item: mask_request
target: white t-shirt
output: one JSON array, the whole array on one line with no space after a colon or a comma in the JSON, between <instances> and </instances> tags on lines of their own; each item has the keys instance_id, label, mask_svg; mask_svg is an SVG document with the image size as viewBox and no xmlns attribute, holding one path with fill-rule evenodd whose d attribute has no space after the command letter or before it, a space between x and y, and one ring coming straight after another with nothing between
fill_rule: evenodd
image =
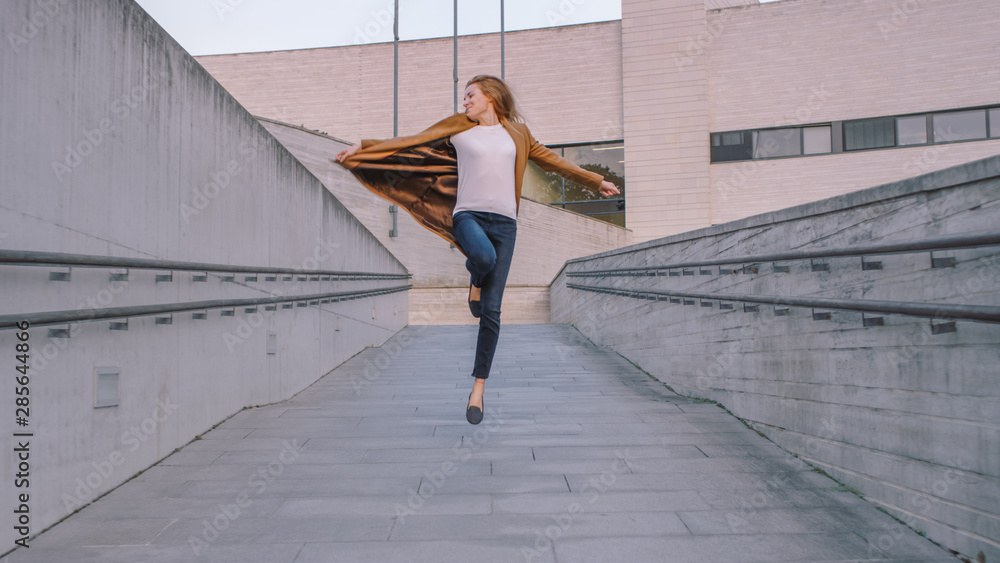
<instances>
[{"instance_id":1,"label":"white t-shirt","mask_svg":"<svg viewBox=\"0 0 1000 563\"><path fill-rule=\"evenodd\" d=\"M516 219L517 209L516 205L514 173L516 156L516 147L513 140L501 123L493 126L478 125L451 137L451 141L456 149L458 161L458 176L457 203L453 213L465 210L495 213Z\"/></svg>"}]
</instances>

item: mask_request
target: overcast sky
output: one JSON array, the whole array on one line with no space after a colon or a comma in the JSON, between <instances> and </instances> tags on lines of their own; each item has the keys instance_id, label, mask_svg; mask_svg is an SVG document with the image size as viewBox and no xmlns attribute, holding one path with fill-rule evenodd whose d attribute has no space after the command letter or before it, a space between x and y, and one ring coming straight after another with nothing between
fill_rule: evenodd
<instances>
[{"instance_id":1,"label":"overcast sky","mask_svg":"<svg viewBox=\"0 0 1000 563\"><path fill-rule=\"evenodd\" d=\"M136 0L139 4L191 54L199 55L310 48L392 41L393 0ZM505 30L515 30L616 20L621 18L621 0L505 0ZM400 0L400 39L406 40L451 36L453 32L453 0ZM495 32L500 31L500 0L458 0L459 35Z\"/></svg>"},{"instance_id":2,"label":"overcast sky","mask_svg":"<svg viewBox=\"0 0 1000 563\"><path fill-rule=\"evenodd\" d=\"M139 4L185 48L194 55L281 50L392 41L393 0L136 0ZM621 0L505 0L505 30L515 30L621 19ZM453 31L453 0L400 0L400 39L404 40L451 36ZM459 0L459 35L465 35L500 31L500 0Z\"/></svg>"}]
</instances>

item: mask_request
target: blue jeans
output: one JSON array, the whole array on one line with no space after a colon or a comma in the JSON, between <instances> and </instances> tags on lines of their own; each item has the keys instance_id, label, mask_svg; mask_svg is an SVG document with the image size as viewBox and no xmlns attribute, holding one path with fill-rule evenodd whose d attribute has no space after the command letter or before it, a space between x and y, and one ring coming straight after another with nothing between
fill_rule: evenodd
<instances>
[{"instance_id":1,"label":"blue jeans","mask_svg":"<svg viewBox=\"0 0 1000 563\"><path fill-rule=\"evenodd\" d=\"M467 255L466 267L470 273L472 284L481 289L480 301L481 313L473 377L488 379L499 337L501 301L513 254L517 229L516 220L502 215L487 212L461 211L453 217L453 230L457 240Z\"/></svg>"}]
</instances>

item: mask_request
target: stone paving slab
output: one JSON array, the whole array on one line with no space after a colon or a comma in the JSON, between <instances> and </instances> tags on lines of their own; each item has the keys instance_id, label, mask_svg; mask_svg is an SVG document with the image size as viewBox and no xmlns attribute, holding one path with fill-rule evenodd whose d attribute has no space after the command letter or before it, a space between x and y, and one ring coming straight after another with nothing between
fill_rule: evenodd
<instances>
[{"instance_id":1,"label":"stone paving slab","mask_svg":"<svg viewBox=\"0 0 1000 563\"><path fill-rule=\"evenodd\" d=\"M489 535L500 538L505 537L512 543L532 547L536 538L535 532L559 523L548 514L493 514L486 515L429 517L425 516L415 516L408 520L405 526L396 527L390 540L412 540L445 539L461 540L470 537ZM630 512L626 513L608 513L578 514L574 516L571 526L561 532L562 537L629 536L690 535L686 525L675 512Z\"/></svg>"},{"instance_id":2,"label":"stone paving slab","mask_svg":"<svg viewBox=\"0 0 1000 563\"><path fill-rule=\"evenodd\" d=\"M470 426L464 419L477 327L409 327L380 348L365 350L289 401L240 412L153 467L34 539L30 550L18 549L0 562L249 562L285 563L478 561L503 563L840 561L953 562L958 560L749 429L716 405L677 396L616 354L592 346L570 326L505 326L485 398L488 413L482 425ZM880 552L877 541L890 533L893 549Z\"/></svg>"}]
</instances>

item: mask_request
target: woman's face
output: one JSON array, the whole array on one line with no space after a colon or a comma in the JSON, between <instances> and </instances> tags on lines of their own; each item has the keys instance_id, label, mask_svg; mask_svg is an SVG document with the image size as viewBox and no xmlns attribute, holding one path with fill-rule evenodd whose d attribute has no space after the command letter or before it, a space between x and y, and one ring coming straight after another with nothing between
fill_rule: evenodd
<instances>
[{"instance_id":1,"label":"woman's face","mask_svg":"<svg viewBox=\"0 0 1000 563\"><path fill-rule=\"evenodd\" d=\"M475 121L480 121L483 116L489 114L492 110L492 101L483 93L478 84L471 84L465 90L464 105L468 117Z\"/></svg>"}]
</instances>

